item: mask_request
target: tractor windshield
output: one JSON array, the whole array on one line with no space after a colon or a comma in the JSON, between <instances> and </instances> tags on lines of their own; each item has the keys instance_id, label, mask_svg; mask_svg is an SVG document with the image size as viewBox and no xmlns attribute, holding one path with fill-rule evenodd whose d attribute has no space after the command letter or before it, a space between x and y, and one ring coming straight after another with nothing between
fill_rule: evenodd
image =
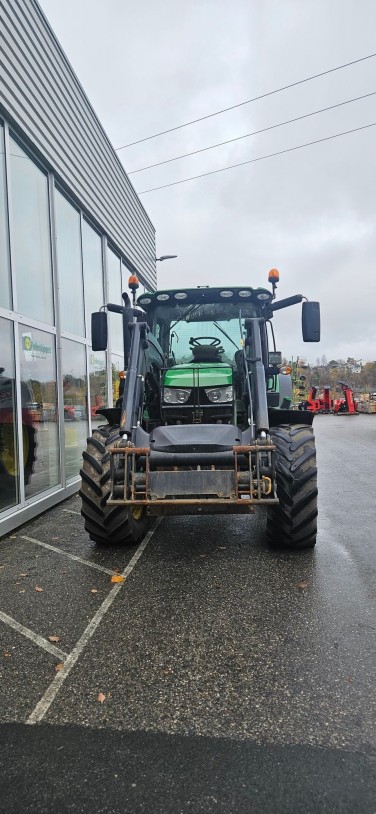
<instances>
[{"instance_id":1,"label":"tractor windshield","mask_svg":"<svg viewBox=\"0 0 376 814\"><path fill-rule=\"evenodd\" d=\"M216 345L221 348L221 362L233 363L235 353L242 348L242 331L244 334L244 318L259 316L259 311L257 305L251 302L239 304L225 303L202 303L194 305L173 307L159 306L154 310L153 332L164 351L177 364L183 364L192 362L192 349L197 339L201 344L210 345Z\"/></svg>"}]
</instances>

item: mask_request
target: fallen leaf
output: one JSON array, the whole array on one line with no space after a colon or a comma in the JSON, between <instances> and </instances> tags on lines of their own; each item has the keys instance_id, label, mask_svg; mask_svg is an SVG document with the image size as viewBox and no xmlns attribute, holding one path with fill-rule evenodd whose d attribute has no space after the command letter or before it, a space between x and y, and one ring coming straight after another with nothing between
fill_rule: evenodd
<instances>
[{"instance_id":1,"label":"fallen leaf","mask_svg":"<svg viewBox=\"0 0 376 814\"><path fill-rule=\"evenodd\" d=\"M98 591L99 590L94 588L89 592L93 593L97 593Z\"/></svg>"},{"instance_id":2,"label":"fallen leaf","mask_svg":"<svg viewBox=\"0 0 376 814\"><path fill-rule=\"evenodd\" d=\"M298 583L297 586L300 590L305 590L308 586L308 582L306 581L302 581Z\"/></svg>"},{"instance_id":3,"label":"fallen leaf","mask_svg":"<svg viewBox=\"0 0 376 814\"><path fill-rule=\"evenodd\" d=\"M38 587L35 587L35 591L39 593L39 592L43 592L44 589L40 587L36 586Z\"/></svg>"},{"instance_id":4,"label":"fallen leaf","mask_svg":"<svg viewBox=\"0 0 376 814\"><path fill-rule=\"evenodd\" d=\"M18 576L23 577L27 577L28 575L28 573L20 573L20 575Z\"/></svg>"},{"instance_id":5,"label":"fallen leaf","mask_svg":"<svg viewBox=\"0 0 376 814\"><path fill-rule=\"evenodd\" d=\"M19 582L16 582L15 585L18 586L22 583Z\"/></svg>"},{"instance_id":6,"label":"fallen leaf","mask_svg":"<svg viewBox=\"0 0 376 814\"><path fill-rule=\"evenodd\" d=\"M0 569L4 569L5 567L6 566L2 564L1 566L0 564Z\"/></svg>"},{"instance_id":7,"label":"fallen leaf","mask_svg":"<svg viewBox=\"0 0 376 814\"><path fill-rule=\"evenodd\" d=\"M228 548L225 546L218 546L217 549L220 550L225 550Z\"/></svg>"},{"instance_id":8,"label":"fallen leaf","mask_svg":"<svg viewBox=\"0 0 376 814\"><path fill-rule=\"evenodd\" d=\"M11 653L10 653L6 651L4 651L3 656L6 657L11 657Z\"/></svg>"},{"instance_id":9,"label":"fallen leaf","mask_svg":"<svg viewBox=\"0 0 376 814\"><path fill-rule=\"evenodd\" d=\"M114 583L120 583L124 581L125 581L125 577L118 574L116 574L111 577L111 582Z\"/></svg>"},{"instance_id":10,"label":"fallen leaf","mask_svg":"<svg viewBox=\"0 0 376 814\"><path fill-rule=\"evenodd\" d=\"M173 671L172 668L168 667L170 668L163 669L162 672L163 675L169 675L174 672Z\"/></svg>"},{"instance_id":11,"label":"fallen leaf","mask_svg":"<svg viewBox=\"0 0 376 814\"><path fill-rule=\"evenodd\" d=\"M97 701L102 704L106 699L106 695L104 693L100 692L97 697Z\"/></svg>"},{"instance_id":12,"label":"fallen leaf","mask_svg":"<svg viewBox=\"0 0 376 814\"><path fill-rule=\"evenodd\" d=\"M52 635L47 637L50 642L58 642L60 641L60 637L56 635Z\"/></svg>"},{"instance_id":13,"label":"fallen leaf","mask_svg":"<svg viewBox=\"0 0 376 814\"><path fill-rule=\"evenodd\" d=\"M25 593L26 592L25 589L20 589L19 593Z\"/></svg>"},{"instance_id":14,"label":"fallen leaf","mask_svg":"<svg viewBox=\"0 0 376 814\"><path fill-rule=\"evenodd\" d=\"M64 663L57 663L55 666L55 671L57 672L61 671L64 667Z\"/></svg>"}]
</instances>

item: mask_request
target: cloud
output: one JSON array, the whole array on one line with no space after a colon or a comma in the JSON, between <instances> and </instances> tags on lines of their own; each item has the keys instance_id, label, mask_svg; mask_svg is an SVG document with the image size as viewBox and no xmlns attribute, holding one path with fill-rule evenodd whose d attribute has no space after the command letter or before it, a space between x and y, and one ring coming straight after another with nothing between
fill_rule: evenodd
<instances>
[{"instance_id":1,"label":"cloud","mask_svg":"<svg viewBox=\"0 0 376 814\"><path fill-rule=\"evenodd\" d=\"M159 286L210 284L266 284L268 268L275 266L281 270L280 297L299 292L322 303L322 343L313 347L301 342L299 306L275 316L279 348L287 355L342 357L376 359L374 304L376 300L376 195L375 128L143 196L142 200L156 228L158 254L178 254L178 260L158 264ZM239 102L373 52L376 17L374 0L363 0L361 10L350 0L317 0L313 3L296 0L268 0L253 4L246 0L194 0L190 4L168 0L131 4L116 0L83 2L43 0L41 4L115 147ZM194 125L119 152L126 169L130 170L251 131L375 90L375 60L369 60ZM281 128L130 177L138 191L208 171L376 121L376 96Z\"/></svg>"}]
</instances>

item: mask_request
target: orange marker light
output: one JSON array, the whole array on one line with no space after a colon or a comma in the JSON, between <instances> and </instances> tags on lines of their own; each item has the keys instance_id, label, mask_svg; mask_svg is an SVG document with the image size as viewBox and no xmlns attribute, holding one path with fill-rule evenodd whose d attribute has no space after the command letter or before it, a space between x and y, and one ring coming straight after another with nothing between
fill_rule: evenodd
<instances>
[{"instance_id":1,"label":"orange marker light","mask_svg":"<svg viewBox=\"0 0 376 814\"><path fill-rule=\"evenodd\" d=\"M279 282L279 277L280 279L279 271L276 269L274 268L269 271L268 278L269 283L275 283Z\"/></svg>"},{"instance_id":2,"label":"orange marker light","mask_svg":"<svg viewBox=\"0 0 376 814\"><path fill-rule=\"evenodd\" d=\"M134 289L138 288L139 286L139 281L137 275L132 275L129 277L128 284L129 288Z\"/></svg>"}]
</instances>

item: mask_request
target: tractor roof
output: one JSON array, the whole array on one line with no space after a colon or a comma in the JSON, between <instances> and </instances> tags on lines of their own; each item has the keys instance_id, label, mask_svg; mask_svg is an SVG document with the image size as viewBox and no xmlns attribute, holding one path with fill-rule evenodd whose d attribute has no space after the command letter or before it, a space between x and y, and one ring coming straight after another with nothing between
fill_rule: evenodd
<instances>
[{"instance_id":1,"label":"tractor roof","mask_svg":"<svg viewBox=\"0 0 376 814\"><path fill-rule=\"evenodd\" d=\"M183 306L202 303L245 304L252 301L262 308L270 304L272 300L272 292L264 288L238 287L206 287L188 288L180 288L172 290L160 290L153 292L146 292L138 297L137 303L147 312L152 311L158 306L167 306L178 305Z\"/></svg>"}]
</instances>

